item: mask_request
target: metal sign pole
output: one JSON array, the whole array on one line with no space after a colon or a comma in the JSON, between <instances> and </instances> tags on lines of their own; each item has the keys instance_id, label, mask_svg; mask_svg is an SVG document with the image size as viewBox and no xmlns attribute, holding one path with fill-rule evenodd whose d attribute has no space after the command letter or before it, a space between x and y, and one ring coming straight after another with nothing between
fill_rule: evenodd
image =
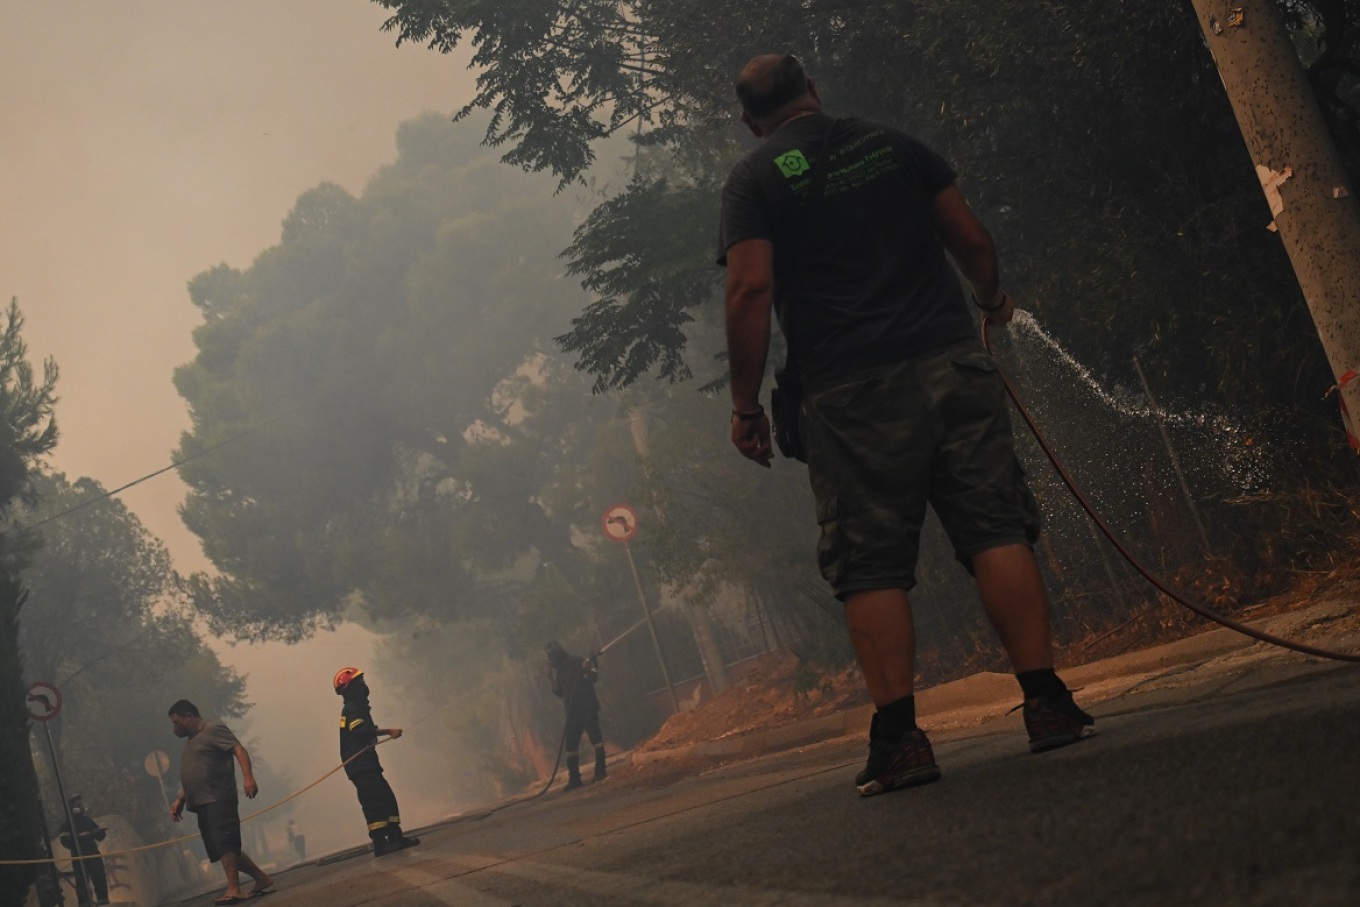
<instances>
[{"instance_id":1,"label":"metal sign pole","mask_svg":"<svg viewBox=\"0 0 1360 907\"><path fill-rule=\"evenodd\" d=\"M53 774L71 838L73 870L82 884L79 888L85 892L90 892L90 887L83 859L78 859L82 855L73 814L71 813L69 802L65 793L49 723L44 720L43 724L53 769ZM78 901L81 891L77 890Z\"/></svg>"},{"instance_id":2,"label":"metal sign pole","mask_svg":"<svg viewBox=\"0 0 1360 907\"><path fill-rule=\"evenodd\" d=\"M40 808L38 817L43 838L43 849L49 861L45 871L52 884L57 900L57 905L64 905L65 901L64 897L61 893L61 876L56 863L56 854L52 844L52 838L46 816L45 809ZM30 737L29 743L31 756L33 743Z\"/></svg>"},{"instance_id":3,"label":"metal sign pole","mask_svg":"<svg viewBox=\"0 0 1360 907\"><path fill-rule=\"evenodd\" d=\"M162 751L154 750L146 756L143 764L146 772L156 778L165 808L165 816L168 817L170 812L170 805L164 784L163 777L169 765L169 757Z\"/></svg>"},{"instance_id":4,"label":"metal sign pole","mask_svg":"<svg viewBox=\"0 0 1360 907\"><path fill-rule=\"evenodd\" d=\"M653 621L652 616L628 542L624 540L623 545L643 610L661 672L676 714L680 711L679 701L674 689L665 661L663 653Z\"/></svg>"},{"instance_id":5,"label":"metal sign pole","mask_svg":"<svg viewBox=\"0 0 1360 907\"><path fill-rule=\"evenodd\" d=\"M669 674L652 616L628 542L637 534L639 523L636 511L626 503L618 503L606 509L601 518L601 526L606 538L623 544L647 625L661 672L675 712L680 712L679 701Z\"/></svg>"},{"instance_id":6,"label":"metal sign pole","mask_svg":"<svg viewBox=\"0 0 1360 907\"><path fill-rule=\"evenodd\" d=\"M171 811L171 809L166 790L164 786L163 775L158 773L157 776L158 785L161 793L165 809L165 813L168 817Z\"/></svg>"}]
</instances>

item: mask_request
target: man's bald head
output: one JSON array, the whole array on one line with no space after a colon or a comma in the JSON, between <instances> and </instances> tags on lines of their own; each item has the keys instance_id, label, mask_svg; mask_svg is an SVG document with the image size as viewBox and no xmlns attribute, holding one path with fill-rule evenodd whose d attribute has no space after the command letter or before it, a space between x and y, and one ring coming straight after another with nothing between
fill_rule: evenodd
<instances>
[{"instance_id":1,"label":"man's bald head","mask_svg":"<svg viewBox=\"0 0 1360 907\"><path fill-rule=\"evenodd\" d=\"M746 122L768 128L775 127L792 113L807 112L819 109L820 101L798 58L790 54L766 54L752 58L741 70L736 85L736 93L741 104Z\"/></svg>"}]
</instances>

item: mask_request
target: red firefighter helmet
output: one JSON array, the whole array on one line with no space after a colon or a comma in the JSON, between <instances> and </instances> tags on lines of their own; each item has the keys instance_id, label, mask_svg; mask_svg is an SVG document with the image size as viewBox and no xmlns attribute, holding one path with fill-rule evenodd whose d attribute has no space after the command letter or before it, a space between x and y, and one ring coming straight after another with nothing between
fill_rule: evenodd
<instances>
[{"instance_id":1,"label":"red firefighter helmet","mask_svg":"<svg viewBox=\"0 0 1360 907\"><path fill-rule=\"evenodd\" d=\"M363 671L356 667L349 666L341 669L334 675L333 684L334 689L337 694L342 693L349 685L353 681L357 678L363 676Z\"/></svg>"}]
</instances>

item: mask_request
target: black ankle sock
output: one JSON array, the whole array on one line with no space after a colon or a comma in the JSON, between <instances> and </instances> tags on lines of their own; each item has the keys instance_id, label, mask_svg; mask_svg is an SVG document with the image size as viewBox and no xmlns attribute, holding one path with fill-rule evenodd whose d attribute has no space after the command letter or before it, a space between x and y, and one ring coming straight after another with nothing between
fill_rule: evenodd
<instances>
[{"instance_id":1,"label":"black ankle sock","mask_svg":"<svg viewBox=\"0 0 1360 907\"><path fill-rule=\"evenodd\" d=\"M877 709L877 729L880 739L895 743L916 726L916 721L914 695L909 695Z\"/></svg>"},{"instance_id":2,"label":"black ankle sock","mask_svg":"<svg viewBox=\"0 0 1360 907\"><path fill-rule=\"evenodd\" d=\"M1052 668L1042 669L1017 673L1016 676L1025 698L1029 699L1039 697L1059 697L1068 690Z\"/></svg>"}]
</instances>

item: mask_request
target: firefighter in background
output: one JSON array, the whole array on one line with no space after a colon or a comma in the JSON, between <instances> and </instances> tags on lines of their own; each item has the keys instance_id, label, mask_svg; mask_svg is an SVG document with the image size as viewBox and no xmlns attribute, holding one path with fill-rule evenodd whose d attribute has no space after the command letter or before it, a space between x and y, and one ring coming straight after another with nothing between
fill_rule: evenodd
<instances>
[{"instance_id":1,"label":"firefighter in background","mask_svg":"<svg viewBox=\"0 0 1360 907\"><path fill-rule=\"evenodd\" d=\"M557 641L551 641L545 645L553 694L563 700L566 713L563 745L569 777L565 790L574 790L582 786L579 762L579 743L583 730L594 747L595 759L593 782L599 782L606 777L606 758L599 721L599 704L594 687L598 675L595 657L582 659L567 653Z\"/></svg>"},{"instance_id":2,"label":"firefighter in background","mask_svg":"<svg viewBox=\"0 0 1360 907\"><path fill-rule=\"evenodd\" d=\"M299 860L305 860L306 846L305 834L296 830L294 820L288 819L286 828L287 840L294 848L298 856Z\"/></svg>"},{"instance_id":3,"label":"firefighter in background","mask_svg":"<svg viewBox=\"0 0 1360 907\"><path fill-rule=\"evenodd\" d=\"M108 886L103 858L93 856L99 853L98 844L106 838L106 830L94 821L81 795L74 795L69 802L71 820L63 823L59 832L59 838L64 847L74 856L88 858L73 861L78 900L81 905L89 904L102 905L108 904ZM74 840L71 833L71 822L76 827ZM93 888L94 899L91 900L89 887Z\"/></svg>"},{"instance_id":4,"label":"firefighter in background","mask_svg":"<svg viewBox=\"0 0 1360 907\"><path fill-rule=\"evenodd\" d=\"M372 717L369 704L369 691L361 669L346 666L336 673L333 682L334 690L344 701L340 722L340 752L347 777L354 784L372 842L375 857L382 856L419 844L419 839L406 836L401 829L398 804L392 789L384 777L375 747L381 734L396 739L402 735L402 728L378 728Z\"/></svg>"}]
</instances>

